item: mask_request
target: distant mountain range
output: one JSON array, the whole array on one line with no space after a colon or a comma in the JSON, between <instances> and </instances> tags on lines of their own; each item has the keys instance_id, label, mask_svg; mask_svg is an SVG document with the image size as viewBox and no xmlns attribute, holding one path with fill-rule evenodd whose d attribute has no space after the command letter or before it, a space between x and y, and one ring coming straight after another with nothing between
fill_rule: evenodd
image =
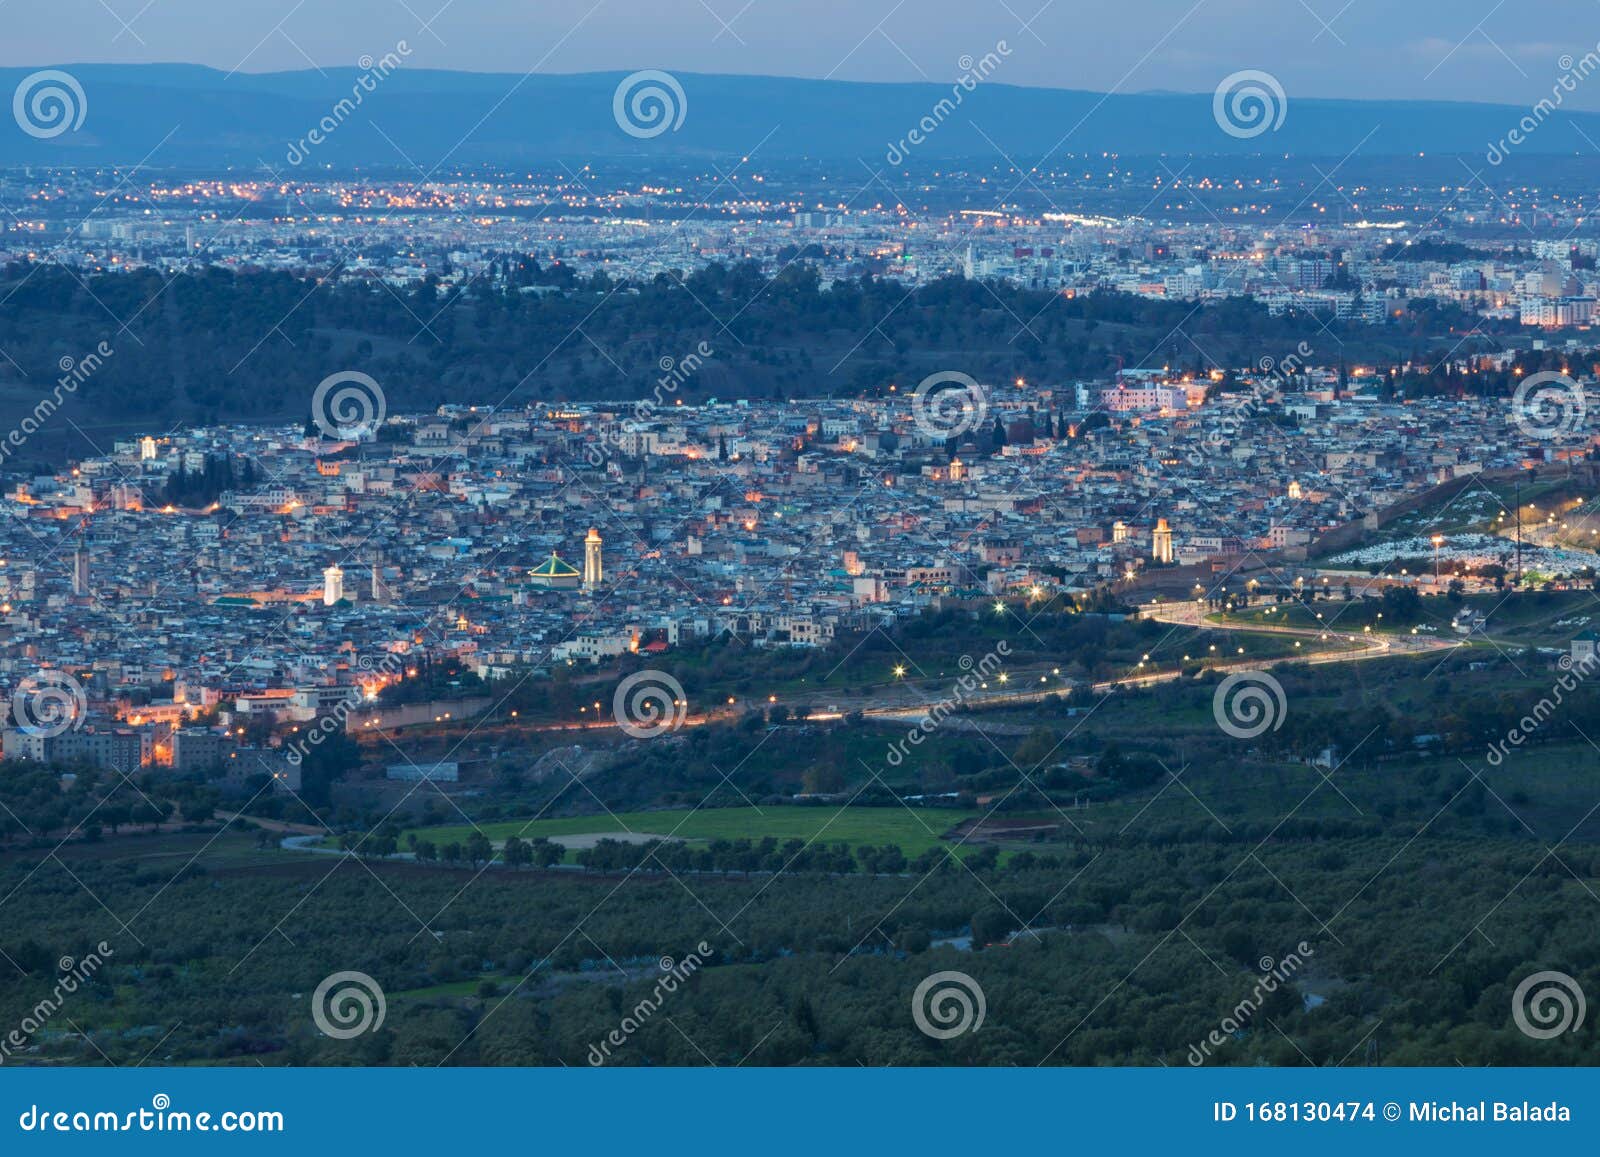
<instances>
[{"instance_id":1,"label":"distant mountain range","mask_svg":"<svg viewBox=\"0 0 1600 1157\"><path fill-rule=\"evenodd\" d=\"M624 132L613 104L626 72L528 76L415 69L398 60L397 67L229 75L207 68L183 65L55 65L76 80L86 107L80 127L49 137L32 134L0 115L0 163L98 164L146 161L153 166L270 166L281 173L331 165L418 168L478 164L579 163L588 158L706 160L755 154L767 162L811 158L829 161L863 160L876 169L903 156L917 162L1010 158L1022 164L1047 154L1213 154L1327 157L1454 153L1483 157L1531 113L1523 106L1464 103L1326 100L1288 96L1281 125L1249 138L1220 130L1210 94L1115 94L1009 86L990 79L968 89L940 83L885 84L675 73L682 99L665 87L677 127L649 137ZM1600 114L1556 112L1510 153L1589 155L1600 138ZM35 69L0 69L0 98L13 93ZM638 116L647 117L653 105L644 97ZM633 116L624 98L620 120ZM24 98L18 115L32 116Z\"/></svg>"}]
</instances>

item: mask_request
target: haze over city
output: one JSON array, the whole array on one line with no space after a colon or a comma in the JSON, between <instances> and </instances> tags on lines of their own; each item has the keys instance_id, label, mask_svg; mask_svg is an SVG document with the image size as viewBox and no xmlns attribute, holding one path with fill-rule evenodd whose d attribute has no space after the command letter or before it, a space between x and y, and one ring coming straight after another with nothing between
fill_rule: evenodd
<instances>
[{"instance_id":1,"label":"haze over city","mask_svg":"<svg viewBox=\"0 0 1600 1157\"><path fill-rule=\"evenodd\" d=\"M1427 0L1398 5L1366 0L1144 0L1127 7L1058 0L959 2L952 0L553 0L513 7L490 0L336 0L302 5L273 0L237 0L221 22L208 0L70 0L48 5L15 1L7 6L0 67L91 62L191 63L245 73L353 66L363 54L379 55L399 38L411 42L417 68L520 74L669 69L676 71L904 82L950 80L960 59L1006 39L1016 52L1000 82L1017 85L1124 92L1209 92L1220 77L1247 65L1271 69L1291 92L1308 97L1523 102L1544 97L1564 55L1579 57L1595 48L1589 0L1551 0L1533 11L1516 5ZM1577 95L1576 108L1600 109L1600 92Z\"/></svg>"},{"instance_id":2,"label":"haze over city","mask_svg":"<svg viewBox=\"0 0 1600 1157\"><path fill-rule=\"evenodd\" d=\"M314 1134L321 1145L557 1147L696 1153L730 1135L761 1154L1061 1148L1412 1152L1420 1142L1593 1146L1600 952L1600 4L1187 2L630 0L247 0L222 10L190 0L0 0L0 386L0 1065L0 1112L34 1143L77 1132L168 1148L170 1132Z\"/></svg>"}]
</instances>

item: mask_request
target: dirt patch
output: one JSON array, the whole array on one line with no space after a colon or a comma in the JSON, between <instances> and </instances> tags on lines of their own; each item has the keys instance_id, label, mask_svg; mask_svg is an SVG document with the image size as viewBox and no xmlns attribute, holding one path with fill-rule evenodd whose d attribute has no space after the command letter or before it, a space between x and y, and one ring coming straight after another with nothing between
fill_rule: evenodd
<instances>
[{"instance_id":1,"label":"dirt patch","mask_svg":"<svg viewBox=\"0 0 1600 1157\"><path fill-rule=\"evenodd\" d=\"M602 840L610 840L627 844L640 845L654 841L669 842L684 842L679 838L639 832L601 832L599 833L581 833L546 837L552 842L571 850L591 849Z\"/></svg>"}]
</instances>

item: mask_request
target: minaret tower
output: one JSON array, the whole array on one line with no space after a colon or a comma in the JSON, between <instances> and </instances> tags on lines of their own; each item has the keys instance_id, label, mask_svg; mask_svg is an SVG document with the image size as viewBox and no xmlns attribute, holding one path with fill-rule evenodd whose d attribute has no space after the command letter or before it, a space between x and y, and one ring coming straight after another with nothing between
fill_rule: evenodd
<instances>
[{"instance_id":1,"label":"minaret tower","mask_svg":"<svg viewBox=\"0 0 1600 1157\"><path fill-rule=\"evenodd\" d=\"M323 601L325 606L333 607L344 598L344 571L335 563L323 571L324 582Z\"/></svg>"},{"instance_id":2,"label":"minaret tower","mask_svg":"<svg viewBox=\"0 0 1600 1157\"><path fill-rule=\"evenodd\" d=\"M585 540L583 586L585 590L597 590L603 582L602 539L595 528L591 527Z\"/></svg>"},{"instance_id":3,"label":"minaret tower","mask_svg":"<svg viewBox=\"0 0 1600 1157\"><path fill-rule=\"evenodd\" d=\"M388 594L383 576L384 557L381 552L375 552L372 559L371 570L370 598L376 605L388 601Z\"/></svg>"},{"instance_id":4,"label":"minaret tower","mask_svg":"<svg viewBox=\"0 0 1600 1157\"><path fill-rule=\"evenodd\" d=\"M72 592L74 596L82 597L90 594L90 558L86 540L87 519L80 522L76 545L73 556L72 581Z\"/></svg>"},{"instance_id":5,"label":"minaret tower","mask_svg":"<svg viewBox=\"0 0 1600 1157\"><path fill-rule=\"evenodd\" d=\"M1166 518L1160 518L1153 532L1152 541L1152 556L1155 561L1165 564L1171 564L1174 560L1173 533Z\"/></svg>"}]
</instances>

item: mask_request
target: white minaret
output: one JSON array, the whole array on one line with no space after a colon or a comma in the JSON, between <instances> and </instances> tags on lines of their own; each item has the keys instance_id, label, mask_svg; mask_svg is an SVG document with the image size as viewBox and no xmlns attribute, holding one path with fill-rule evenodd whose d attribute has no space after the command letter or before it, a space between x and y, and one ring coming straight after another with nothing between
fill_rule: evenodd
<instances>
[{"instance_id":1,"label":"white minaret","mask_svg":"<svg viewBox=\"0 0 1600 1157\"><path fill-rule=\"evenodd\" d=\"M325 569L323 573L324 581L323 601L325 606L333 606L344 598L344 571L336 564Z\"/></svg>"},{"instance_id":2,"label":"white minaret","mask_svg":"<svg viewBox=\"0 0 1600 1157\"><path fill-rule=\"evenodd\" d=\"M1166 518L1160 518L1153 532L1152 541L1152 556L1155 561L1165 564L1171 564L1174 560L1173 533Z\"/></svg>"},{"instance_id":3,"label":"white minaret","mask_svg":"<svg viewBox=\"0 0 1600 1157\"><path fill-rule=\"evenodd\" d=\"M597 590L603 582L602 541L597 529L591 527L585 540L585 548L583 586L585 590Z\"/></svg>"}]
</instances>

